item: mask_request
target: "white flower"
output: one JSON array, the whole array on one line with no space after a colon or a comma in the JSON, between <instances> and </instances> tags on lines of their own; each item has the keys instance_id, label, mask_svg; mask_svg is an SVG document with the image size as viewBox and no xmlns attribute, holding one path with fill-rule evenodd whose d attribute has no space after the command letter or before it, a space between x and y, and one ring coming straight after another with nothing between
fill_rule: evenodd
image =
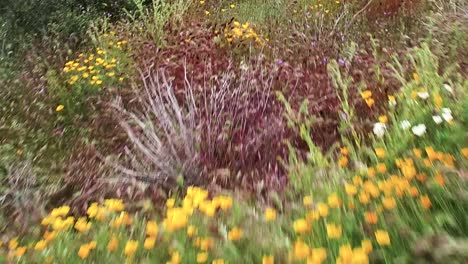
<instances>
[{"instance_id":1,"label":"white flower","mask_svg":"<svg viewBox=\"0 0 468 264\"><path fill-rule=\"evenodd\" d=\"M442 123L443 121L441 116L437 115L436 115L432 117L435 123L438 124Z\"/></svg>"},{"instance_id":2,"label":"white flower","mask_svg":"<svg viewBox=\"0 0 468 264\"><path fill-rule=\"evenodd\" d=\"M412 126L412 131L415 135L420 136L424 135L426 131L426 126L424 124L420 124L418 125L417 125L413 127Z\"/></svg>"},{"instance_id":3,"label":"white flower","mask_svg":"<svg viewBox=\"0 0 468 264\"><path fill-rule=\"evenodd\" d=\"M383 123L377 122L379 123L375 123L373 129L373 133L378 137L382 137L385 133L386 127L387 126Z\"/></svg>"},{"instance_id":4,"label":"white flower","mask_svg":"<svg viewBox=\"0 0 468 264\"><path fill-rule=\"evenodd\" d=\"M453 116L452 116L451 112L443 112L442 115L443 119L447 122L451 122L453 120Z\"/></svg>"},{"instance_id":5,"label":"white flower","mask_svg":"<svg viewBox=\"0 0 468 264\"><path fill-rule=\"evenodd\" d=\"M391 106L395 106L396 105L396 101L394 100L389 100L389 105Z\"/></svg>"},{"instance_id":6,"label":"white flower","mask_svg":"<svg viewBox=\"0 0 468 264\"><path fill-rule=\"evenodd\" d=\"M422 99L424 100L428 98L429 97L429 93L427 92L418 92L418 96Z\"/></svg>"},{"instance_id":7,"label":"white flower","mask_svg":"<svg viewBox=\"0 0 468 264\"><path fill-rule=\"evenodd\" d=\"M442 109L442 113L451 114L452 113L451 109L447 108L442 108L441 111Z\"/></svg>"},{"instance_id":8,"label":"white flower","mask_svg":"<svg viewBox=\"0 0 468 264\"><path fill-rule=\"evenodd\" d=\"M411 123L407 120L403 120L400 124L401 128L404 130L406 130L410 128L411 127Z\"/></svg>"},{"instance_id":9,"label":"white flower","mask_svg":"<svg viewBox=\"0 0 468 264\"><path fill-rule=\"evenodd\" d=\"M448 92L453 93L453 90L451 86L447 84L444 84L444 87Z\"/></svg>"}]
</instances>

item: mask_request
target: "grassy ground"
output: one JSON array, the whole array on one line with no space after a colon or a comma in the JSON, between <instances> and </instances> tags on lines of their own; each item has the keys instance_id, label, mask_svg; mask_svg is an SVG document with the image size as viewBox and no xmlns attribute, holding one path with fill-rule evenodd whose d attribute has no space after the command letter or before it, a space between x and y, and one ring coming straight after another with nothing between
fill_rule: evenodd
<instances>
[{"instance_id":1,"label":"grassy ground","mask_svg":"<svg viewBox=\"0 0 468 264\"><path fill-rule=\"evenodd\" d=\"M468 153L467 71L466 4L462 1L285 1L243 1L121 0L96 3L92 1L29 2L0 5L1 16L0 92L0 263L21 263L327 263L465 263L468 259L468 190L466 172Z\"/></svg>"}]
</instances>

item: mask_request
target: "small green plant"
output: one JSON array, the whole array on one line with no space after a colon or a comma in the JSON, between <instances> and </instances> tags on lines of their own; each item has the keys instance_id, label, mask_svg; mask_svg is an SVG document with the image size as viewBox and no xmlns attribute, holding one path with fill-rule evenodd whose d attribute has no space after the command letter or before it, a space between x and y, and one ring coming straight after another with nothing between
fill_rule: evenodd
<instances>
[{"instance_id":1,"label":"small green plant","mask_svg":"<svg viewBox=\"0 0 468 264\"><path fill-rule=\"evenodd\" d=\"M166 24L172 21L176 23L181 21L185 12L189 9L192 1L178 0L174 1L158 0L151 0L151 5L148 9L144 0L133 0L134 5L136 6L136 10L132 12L127 11L127 15L131 23L127 24L132 32L137 32L147 34L149 38L153 40L156 45L163 45L165 40L164 31Z\"/></svg>"}]
</instances>

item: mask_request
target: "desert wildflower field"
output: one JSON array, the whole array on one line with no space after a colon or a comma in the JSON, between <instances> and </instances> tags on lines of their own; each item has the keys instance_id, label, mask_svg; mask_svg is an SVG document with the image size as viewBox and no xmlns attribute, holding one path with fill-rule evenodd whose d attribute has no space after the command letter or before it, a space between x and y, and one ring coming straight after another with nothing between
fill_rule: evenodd
<instances>
[{"instance_id":1,"label":"desert wildflower field","mask_svg":"<svg viewBox=\"0 0 468 264\"><path fill-rule=\"evenodd\" d=\"M267 264L468 263L468 2L461 0L107 0L17 1L7 0L0 2L0 263L158 263Z\"/></svg>"}]
</instances>

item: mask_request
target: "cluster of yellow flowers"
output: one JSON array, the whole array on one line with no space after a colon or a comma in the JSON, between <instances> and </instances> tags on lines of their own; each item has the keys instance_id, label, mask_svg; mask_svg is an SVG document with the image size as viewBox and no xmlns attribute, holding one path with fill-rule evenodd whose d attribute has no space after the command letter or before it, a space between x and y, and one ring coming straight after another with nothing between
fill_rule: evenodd
<instances>
[{"instance_id":1,"label":"cluster of yellow flowers","mask_svg":"<svg viewBox=\"0 0 468 264\"><path fill-rule=\"evenodd\" d=\"M96 86L100 86L107 82L112 83L118 80L120 82L124 80L123 76L118 74L119 68L123 68L122 62L114 55L128 43L124 40L119 41L115 41L113 37L109 38L107 34L104 37L105 44L103 48L97 48L95 53L85 56L83 53L79 54L77 59L66 62L63 71L68 78L68 82L70 85L81 84ZM116 35L112 31L111 36Z\"/></svg>"},{"instance_id":2,"label":"cluster of yellow flowers","mask_svg":"<svg viewBox=\"0 0 468 264\"><path fill-rule=\"evenodd\" d=\"M375 101L372 97L372 91L368 90L363 90L365 91L361 92L361 96L365 101L368 106L368 107L372 107L373 104L374 106Z\"/></svg>"},{"instance_id":3,"label":"cluster of yellow flowers","mask_svg":"<svg viewBox=\"0 0 468 264\"><path fill-rule=\"evenodd\" d=\"M388 158L385 147L376 147L374 151L378 160L374 166L362 171L360 175L356 175L344 184L344 188L328 195L326 201L315 203L312 196L305 196L302 202L305 209L305 217L292 221L292 228L297 236L290 253L293 260L314 264L326 263L328 257L335 259L338 264L352 263L367 264L374 245L381 247L391 246L391 237L389 233L379 221L384 220L384 213L391 213L405 199L419 198L420 209L427 211L433 206L428 194L424 194L426 182L430 179L441 186L445 186L445 179L441 173L429 174L427 166L433 166L437 161L446 166L454 166L454 156L438 151L431 147L423 149L414 148L410 155L395 160L395 174L387 175ZM125 204L120 199L107 199L101 203L92 203L86 212L87 216L76 218L70 215L70 207L62 206L54 209L40 222L46 229L42 237L36 242L27 246L20 246L17 238L11 239L8 244L8 258L21 257L30 251L41 252L52 246L52 241L63 234L71 235L75 234L88 240L76 248L76 256L83 260L89 258L94 252L107 249L109 253L118 252L119 247L130 262L134 255L143 250L150 252L155 248L157 241L163 241L169 245L183 235L185 240L194 246L196 253L192 262L201 263L208 262L219 239L206 233L199 221L201 216L205 224L214 218L218 220L233 207L233 200L230 196L220 195L211 198L207 190L197 187L189 187L184 198L180 200L171 198L166 201L166 214L160 225L155 220L147 220L144 231L144 237L137 238L133 231L131 236L122 235L122 231L128 228L134 230L132 226L136 221L125 210ZM336 216L344 211L351 212L372 230L372 238L364 236L358 246L350 244L346 228ZM339 251L307 243L309 237L322 233L328 243L338 243ZM244 230L239 226L231 226L227 231L227 240L236 243L243 240L245 235ZM169 259L165 264L180 264L183 257L181 249L169 247ZM264 212L264 221L268 223L273 222L277 219L277 210L269 206ZM105 239L97 238L90 230L96 225L109 229ZM275 255L262 255L262 264L275 264ZM348 157L349 149L343 146L340 150L342 157ZM226 262L218 257L210 262L220 264ZM461 152L464 157L468 157L468 148L464 148Z\"/></svg>"},{"instance_id":4,"label":"cluster of yellow flowers","mask_svg":"<svg viewBox=\"0 0 468 264\"><path fill-rule=\"evenodd\" d=\"M321 0L318 0L317 3L313 4L312 4L308 7L312 10L318 11L322 11L326 14L329 14L331 10L330 9L330 3L326 3L328 4L327 7L325 7ZM335 0L334 3L338 5L342 3L338 0Z\"/></svg>"},{"instance_id":5,"label":"cluster of yellow flowers","mask_svg":"<svg viewBox=\"0 0 468 264\"><path fill-rule=\"evenodd\" d=\"M341 156L338 161L338 165L341 167L345 167L347 166L349 162L348 158L349 154L349 151L347 147L344 147L340 149Z\"/></svg>"},{"instance_id":6,"label":"cluster of yellow flowers","mask_svg":"<svg viewBox=\"0 0 468 264\"><path fill-rule=\"evenodd\" d=\"M224 36L226 39L228 43L232 43L236 41L242 41L253 40L255 44L261 45L261 46L265 44L265 42L269 42L267 38L265 39L258 35L248 22L242 24L238 21L234 21L232 24L231 28L225 28L224 31Z\"/></svg>"}]
</instances>

